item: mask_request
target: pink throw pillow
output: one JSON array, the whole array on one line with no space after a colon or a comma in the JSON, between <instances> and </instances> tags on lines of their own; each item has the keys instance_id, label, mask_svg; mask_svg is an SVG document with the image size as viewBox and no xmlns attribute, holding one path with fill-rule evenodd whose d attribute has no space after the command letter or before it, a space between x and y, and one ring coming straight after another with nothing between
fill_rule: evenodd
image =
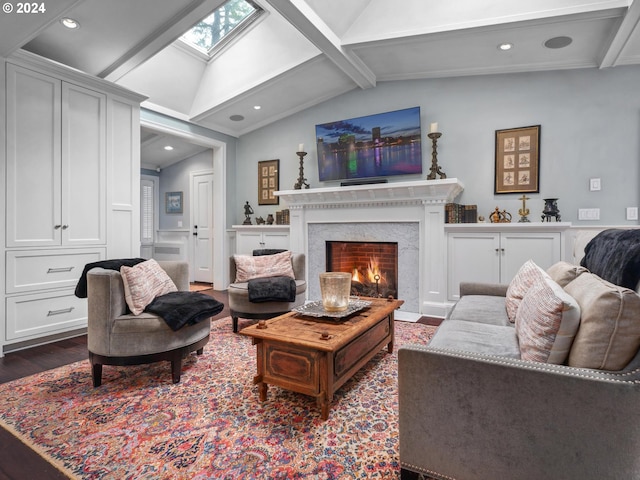
<instances>
[{"instance_id":1,"label":"pink throw pillow","mask_svg":"<svg viewBox=\"0 0 640 480\"><path fill-rule=\"evenodd\" d=\"M279 276L285 276L295 278L291 259L292 255L291 251L286 251L277 254L257 256L241 255L234 255L234 259L236 266L236 282L240 283L245 282L255 278L265 278Z\"/></svg>"},{"instance_id":2,"label":"pink throw pillow","mask_svg":"<svg viewBox=\"0 0 640 480\"><path fill-rule=\"evenodd\" d=\"M505 304L508 317L511 322L515 322L518 308L524 296L528 290L536 281L541 279L545 273L542 269L535 264L531 259L523 264L510 283L507 290Z\"/></svg>"},{"instance_id":3,"label":"pink throw pillow","mask_svg":"<svg viewBox=\"0 0 640 480\"><path fill-rule=\"evenodd\" d=\"M153 258L132 267L122 266L120 271L124 285L125 299L131 311L134 315L138 315L143 312L147 305L153 301L158 296L177 291L177 288L173 281Z\"/></svg>"}]
</instances>

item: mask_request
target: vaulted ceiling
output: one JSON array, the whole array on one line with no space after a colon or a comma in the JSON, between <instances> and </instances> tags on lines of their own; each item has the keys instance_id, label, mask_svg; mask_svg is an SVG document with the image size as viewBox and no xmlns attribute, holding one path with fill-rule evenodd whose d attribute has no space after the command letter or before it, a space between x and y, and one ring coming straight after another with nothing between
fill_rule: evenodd
<instances>
[{"instance_id":1,"label":"vaulted ceiling","mask_svg":"<svg viewBox=\"0 0 640 480\"><path fill-rule=\"evenodd\" d=\"M301 110L351 90L371 88L381 81L583 68L603 68L640 64L640 0L453 0L449 2L422 0L255 0L266 12L252 28L208 62L176 43L176 38L220 5L224 0L60 0L44 2L47 12L29 15L5 14L0 15L0 55L6 57L20 48L117 83L149 97L142 106L237 137ZM547 48L544 42L557 37L570 37L573 41L564 48ZM58 20L69 16L80 22L80 29L66 30ZM506 42L514 44L510 51L501 51L497 45Z\"/></svg>"}]
</instances>

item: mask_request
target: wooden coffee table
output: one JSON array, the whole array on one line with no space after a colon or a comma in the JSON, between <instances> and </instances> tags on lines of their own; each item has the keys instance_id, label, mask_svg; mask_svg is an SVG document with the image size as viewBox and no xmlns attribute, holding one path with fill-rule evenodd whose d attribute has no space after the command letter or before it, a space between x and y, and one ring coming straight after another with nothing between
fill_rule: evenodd
<instances>
[{"instance_id":1,"label":"wooden coffee table","mask_svg":"<svg viewBox=\"0 0 640 480\"><path fill-rule=\"evenodd\" d=\"M322 419L327 420L334 392L339 388L386 345L389 353L393 352L394 330L394 311L403 304L403 300L368 298L361 298L372 302L371 306L343 320L337 320L304 316L295 312L290 312L243 329L240 333L252 338L257 348L257 374L253 380L259 387L259 397L262 402L266 400L268 383L290 390L315 397L321 412Z\"/></svg>"}]
</instances>

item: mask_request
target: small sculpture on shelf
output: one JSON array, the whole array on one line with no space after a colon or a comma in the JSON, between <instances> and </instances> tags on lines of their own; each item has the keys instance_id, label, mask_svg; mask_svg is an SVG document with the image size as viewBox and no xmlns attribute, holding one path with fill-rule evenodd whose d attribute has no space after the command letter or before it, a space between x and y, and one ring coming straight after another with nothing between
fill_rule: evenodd
<instances>
[{"instance_id":1,"label":"small sculpture on shelf","mask_svg":"<svg viewBox=\"0 0 640 480\"><path fill-rule=\"evenodd\" d=\"M243 223L243 225L251 225L252 223L250 216L250 215L254 213L254 212L248 201L245 202L244 209L245 219Z\"/></svg>"},{"instance_id":2,"label":"small sculpture on shelf","mask_svg":"<svg viewBox=\"0 0 640 480\"><path fill-rule=\"evenodd\" d=\"M262 216L258 216L260 217L256 217L256 223L257 225L261 225L265 224L265 221Z\"/></svg>"},{"instance_id":3,"label":"small sculpture on shelf","mask_svg":"<svg viewBox=\"0 0 640 480\"><path fill-rule=\"evenodd\" d=\"M528 208L526 208L526 200L530 199L527 197L523 194L520 198L521 201L522 199L522 207L518 212L520 216L520 220L517 222L522 223L527 223L531 221L527 217L530 212Z\"/></svg>"},{"instance_id":4,"label":"small sculpture on shelf","mask_svg":"<svg viewBox=\"0 0 640 480\"><path fill-rule=\"evenodd\" d=\"M557 222L561 221L561 216L557 204L557 198L550 198L544 199L545 205L541 217L543 222L546 221L550 222L553 216Z\"/></svg>"},{"instance_id":5,"label":"small sculpture on shelf","mask_svg":"<svg viewBox=\"0 0 640 480\"><path fill-rule=\"evenodd\" d=\"M274 223L274 219L273 214L269 214L267 215L266 224L268 225L272 225Z\"/></svg>"},{"instance_id":6,"label":"small sculpture on shelf","mask_svg":"<svg viewBox=\"0 0 640 480\"><path fill-rule=\"evenodd\" d=\"M494 211L489 216L491 223L511 223L512 215L504 209L500 212L499 207L496 207Z\"/></svg>"}]
</instances>

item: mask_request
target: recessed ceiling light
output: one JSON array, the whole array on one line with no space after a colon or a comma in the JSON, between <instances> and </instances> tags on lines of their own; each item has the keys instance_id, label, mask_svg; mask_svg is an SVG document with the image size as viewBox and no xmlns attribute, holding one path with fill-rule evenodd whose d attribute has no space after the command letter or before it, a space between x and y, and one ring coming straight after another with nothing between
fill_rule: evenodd
<instances>
[{"instance_id":1,"label":"recessed ceiling light","mask_svg":"<svg viewBox=\"0 0 640 480\"><path fill-rule=\"evenodd\" d=\"M240 121L244 120L244 116L240 115L232 115L228 118L233 121Z\"/></svg>"},{"instance_id":2,"label":"recessed ceiling light","mask_svg":"<svg viewBox=\"0 0 640 480\"><path fill-rule=\"evenodd\" d=\"M260 110L261 108L261 106L259 105L255 105L253 108L256 110Z\"/></svg>"},{"instance_id":3,"label":"recessed ceiling light","mask_svg":"<svg viewBox=\"0 0 640 480\"><path fill-rule=\"evenodd\" d=\"M62 25L69 29L78 29L80 26L79 22L71 18L65 17L67 18L63 18L59 21L63 24Z\"/></svg>"},{"instance_id":4,"label":"recessed ceiling light","mask_svg":"<svg viewBox=\"0 0 640 480\"><path fill-rule=\"evenodd\" d=\"M513 48L513 44L511 43L502 43L498 45L498 49L502 51L507 51Z\"/></svg>"},{"instance_id":5,"label":"recessed ceiling light","mask_svg":"<svg viewBox=\"0 0 640 480\"><path fill-rule=\"evenodd\" d=\"M166 145L164 148L164 150L168 151L172 151L174 148L174 147L170 145Z\"/></svg>"},{"instance_id":6,"label":"recessed ceiling light","mask_svg":"<svg viewBox=\"0 0 640 480\"><path fill-rule=\"evenodd\" d=\"M567 36L559 36L551 38L544 42L545 47L552 49L558 49L566 47L572 43L572 38Z\"/></svg>"}]
</instances>

